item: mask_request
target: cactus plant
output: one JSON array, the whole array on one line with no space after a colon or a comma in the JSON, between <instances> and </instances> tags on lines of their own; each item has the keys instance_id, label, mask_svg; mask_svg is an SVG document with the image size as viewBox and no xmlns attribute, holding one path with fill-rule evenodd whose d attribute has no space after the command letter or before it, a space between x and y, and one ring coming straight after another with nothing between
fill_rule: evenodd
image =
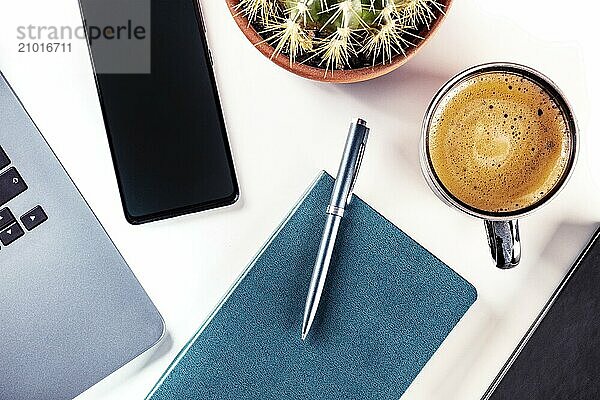
<instances>
[{"instance_id":1,"label":"cactus plant","mask_svg":"<svg viewBox=\"0 0 600 400\"><path fill-rule=\"evenodd\" d=\"M256 29L264 40L274 48L273 57L283 53L289 58L290 66L296 62L305 63L325 69L326 74L335 70L357 68L373 65L390 63L394 56L405 53L406 49L416 40L422 39L419 34L423 29L427 29L434 19L444 12L443 5L435 0L240 0L236 7Z\"/></svg>"}]
</instances>

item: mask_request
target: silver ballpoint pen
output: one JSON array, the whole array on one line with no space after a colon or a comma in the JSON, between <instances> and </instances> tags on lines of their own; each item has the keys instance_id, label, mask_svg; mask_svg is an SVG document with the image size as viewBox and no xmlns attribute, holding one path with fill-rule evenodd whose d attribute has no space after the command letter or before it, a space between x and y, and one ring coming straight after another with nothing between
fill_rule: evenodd
<instances>
[{"instance_id":1,"label":"silver ballpoint pen","mask_svg":"<svg viewBox=\"0 0 600 400\"><path fill-rule=\"evenodd\" d=\"M302 328L302 341L306 338L314 320L322 293L341 221L346 207L350 201L364 152L369 133L366 121L359 119L351 124L329 205L327 209L327 218L313 271L305 306Z\"/></svg>"}]
</instances>

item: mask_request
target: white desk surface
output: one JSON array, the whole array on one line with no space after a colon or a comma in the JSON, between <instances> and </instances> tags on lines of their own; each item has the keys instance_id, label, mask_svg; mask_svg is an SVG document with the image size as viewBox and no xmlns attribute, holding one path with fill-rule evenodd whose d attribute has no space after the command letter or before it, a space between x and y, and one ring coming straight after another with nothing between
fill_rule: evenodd
<instances>
[{"instance_id":1,"label":"white desk surface","mask_svg":"<svg viewBox=\"0 0 600 400\"><path fill-rule=\"evenodd\" d=\"M480 297L404 395L403 399L479 399L593 232L600 221L600 61L596 43L600 30L594 11L587 1L457 0L435 38L406 65L384 77L365 83L349 85L322 84L301 79L275 66L250 45L234 23L223 0L202 0L224 111L241 188L241 200L232 207L141 226L129 226L124 219L85 42L76 41L71 54L18 54L16 31L17 25L80 25L77 0L0 0L0 67L164 317L169 332L161 344L81 395L81 399L142 399L182 347L193 334L320 169L335 173L351 116L364 115L372 128L372 135L355 192L476 286ZM437 88L454 74L467 67L487 61L512 61L530 65L548 75L562 88L574 106L582 134L581 154L575 174L564 192L548 206L522 221L523 263L513 271L496 271L489 256L482 222L451 210L432 194L421 175L418 158L419 127L426 107Z\"/></svg>"}]
</instances>

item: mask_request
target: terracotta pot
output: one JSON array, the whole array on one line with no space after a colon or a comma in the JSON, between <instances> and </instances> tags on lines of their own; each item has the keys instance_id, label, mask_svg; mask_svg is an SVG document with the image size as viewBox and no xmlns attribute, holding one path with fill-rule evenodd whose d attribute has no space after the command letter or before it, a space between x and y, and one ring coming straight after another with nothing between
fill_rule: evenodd
<instances>
[{"instance_id":1,"label":"terracotta pot","mask_svg":"<svg viewBox=\"0 0 600 400\"><path fill-rule=\"evenodd\" d=\"M289 58L283 54L279 54L273 57L274 52L274 48L266 42L253 27L249 23L247 18L234 8L238 5L239 0L226 0L228 6L238 26L251 43L265 56L281 67L293 73L308 79L325 82L344 83L351 83L369 80L386 74L396 69L405 63L429 40L445 18L453 0L437 0L440 4L444 5L444 9L445 13L437 13L438 15L429 28L425 28L418 34L424 39L416 39L415 45L405 49L406 54L400 54L393 57L390 63L375 65L374 67L370 67L346 70L335 70L332 75L330 71L325 75L325 69L299 63L290 64Z\"/></svg>"}]
</instances>

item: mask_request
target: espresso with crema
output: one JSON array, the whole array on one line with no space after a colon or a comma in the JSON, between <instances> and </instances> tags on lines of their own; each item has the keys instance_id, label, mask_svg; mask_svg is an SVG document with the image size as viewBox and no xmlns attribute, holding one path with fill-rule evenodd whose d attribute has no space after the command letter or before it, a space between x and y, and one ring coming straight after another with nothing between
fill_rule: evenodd
<instances>
[{"instance_id":1,"label":"espresso with crema","mask_svg":"<svg viewBox=\"0 0 600 400\"><path fill-rule=\"evenodd\" d=\"M572 142L568 123L561 109L550 94L534 82L517 74L500 72L488 72L466 79L448 92L435 110L429 129L427 146L432 167L439 180L450 193L461 202L478 210L490 213L501 213L514 212L534 205L539 202L560 183L569 166Z\"/></svg>"}]
</instances>

